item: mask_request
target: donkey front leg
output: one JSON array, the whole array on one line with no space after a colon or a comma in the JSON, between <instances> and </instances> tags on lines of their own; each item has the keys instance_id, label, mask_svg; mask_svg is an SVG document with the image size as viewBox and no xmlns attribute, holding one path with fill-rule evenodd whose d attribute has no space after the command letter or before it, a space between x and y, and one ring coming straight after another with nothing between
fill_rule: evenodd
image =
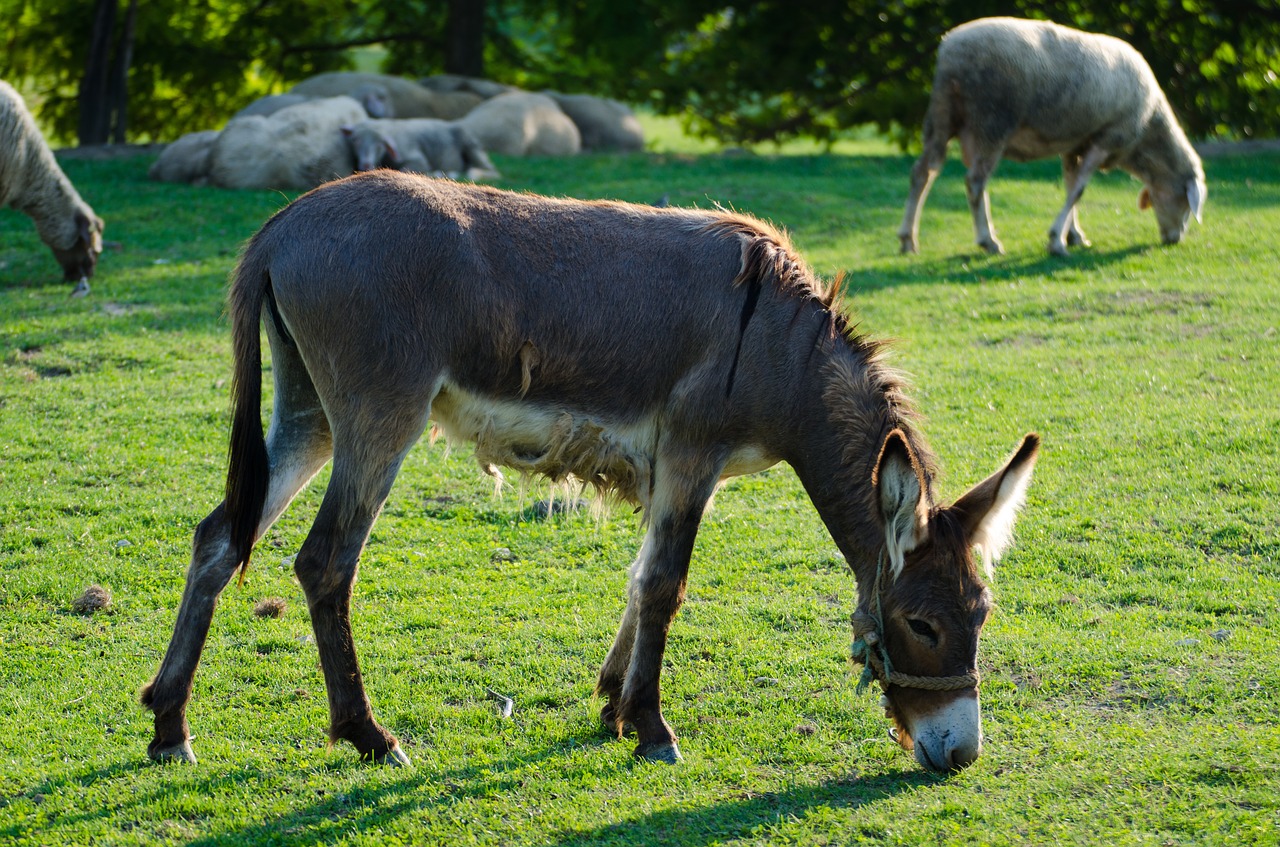
<instances>
[{"instance_id":1,"label":"donkey front leg","mask_svg":"<svg viewBox=\"0 0 1280 847\"><path fill-rule=\"evenodd\" d=\"M681 758L675 735L661 712L660 674L669 628L684 598L689 561L703 511L718 477L718 472L694 473L674 471L660 461L654 468L655 487L646 537L631 573L628 604L615 642L600 673L597 689L609 699L601 715L621 733L627 723L634 727L638 739L635 755L645 759L673 763Z\"/></svg>"}]
</instances>

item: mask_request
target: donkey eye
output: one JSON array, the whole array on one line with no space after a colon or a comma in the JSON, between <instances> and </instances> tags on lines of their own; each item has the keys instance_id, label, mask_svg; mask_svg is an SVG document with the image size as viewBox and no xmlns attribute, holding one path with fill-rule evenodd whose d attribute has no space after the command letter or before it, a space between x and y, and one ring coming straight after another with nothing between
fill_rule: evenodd
<instances>
[{"instance_id":1,"label":"donkey eye","mask_svg":"<svg viewBox=\"0 0 1280 847\"><path fill-rule=\"evenodd\" d=\"M911 630L917 635L929 640L931 642L936 644L938 639L936 631L930 624L923 620L914 618L908 618L907 623Z\"/></svg>"}]
</instances>

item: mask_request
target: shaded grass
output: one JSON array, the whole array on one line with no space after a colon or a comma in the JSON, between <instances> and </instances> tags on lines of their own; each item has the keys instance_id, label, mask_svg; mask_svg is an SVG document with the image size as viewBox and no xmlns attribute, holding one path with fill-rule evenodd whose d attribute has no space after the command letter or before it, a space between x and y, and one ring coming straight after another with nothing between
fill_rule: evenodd
<instances>
[{"instance_id":1,"label":"shaded grass","mask_svg":"<svg viewBox=\"0 0 1280 847\"><path fill-rule=\"evenodd\" d=\"M499 161L506 186L555 194L740 209L784 225L821 275L844 278L865 331L896 338L894 361L914 373L928 433L946 468L941 493L950 499L991 470L1025 430L1040 430L1046 446L1014 549L1001 566L981 657L987 751L978 765L949 779L925 775L887 739L872 697L855 698L846 661L854 588L835 549L788 468L736 481L721 491L698 539L688 601L675 624L664 670L664 698L688 760L676 769L641 764L599 728L591 687L621 611L626 567L639 544L637 518L624 511L532 517L541 488L495 496L466 451L421 444L412 452L364 556L353 618L370 695L381 720L398 734L418 767L408 772L360 766L350 749L325 746L326 705L304 601L289 568L324 490L324 472L261 543L246 586L227 590L215 618L190 713L200 765L160 769L144 763L151 722L134 701L168 641L194 526L216 502L223 481L229 353L220 293L239 246L288 196L157 185L145 180L146 160L65 163L73 181L108 221L109 251L89 299L72 301L27 218L0 212L0 734L0 843L488 843L613 844L838 843L1277 843L1280 787L1277 464L1280 421L1275 274L1280 248L1280 158L1210 159L1207 219L1179 248L1159 248L1154 220L1136 211L1137 184L1121 174L1098 177L1080 211L1095 247L1059 261L1044 254L1045 231L1061 199L1054 166L1003 164L992 186L995 221L1010 255L986 258L973 248L959 165L948 164L925 211L919 257L895 255L909 158L867 147L857 155L697 154L669 142L644 156ZM74 615L69 604L92 581L112 589L113 614ZM268 596L287 601L279 619L254 617L253 604ZM486 687L515 697L515 716L499 719Z\"/></svg>"}]
</instances>

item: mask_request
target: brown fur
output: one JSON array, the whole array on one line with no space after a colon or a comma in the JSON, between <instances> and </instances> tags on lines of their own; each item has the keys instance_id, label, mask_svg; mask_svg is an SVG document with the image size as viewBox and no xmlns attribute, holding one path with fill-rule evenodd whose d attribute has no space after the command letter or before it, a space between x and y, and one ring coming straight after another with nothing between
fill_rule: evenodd
<instances>
[{"instance_id":1,"label":"brown fur","mask_svg":"<svg viewBox=\"0 0 1280 847\"><path fill-rule=\"evenodd\" d=\"M791 463L856 574L864 608L889 527L902 522L881 514L878 478L924 497L918 511L932 516L933 463L898 374L883 364L879 345L855 334L834 300L777 229L744 215L545 198L379 170L330 184L305 195L273 218L248 244L231 285L230 310L236 363L231 453L225 502L201 526L172 644L146 697L156 709L155 757L188 752L183 710L216 597L265 529L331 454L334 468L319 514L294 564L310 608L329 695L331 738L349 740L365 758L403 760L394 737L375 722L362 685L348 613L360 551L407 451L432 420L455 440L473 441L480 464L590 484L645 507L646 536L632 569L627 610L598 677L606 724L636 728L640 755L670 762L679 757L674 733L660 711L660 673L669 627L683 599L695 536L706 504L722 478L783 461ZM987 596L961 540L907 537L887 607L946 622L948 644L976 644L977 631L965 611L972 595ZM885 633L902 671L934 664L950 674L968 670L973 658L966 649L918 658L898 641L894 622ZM260 324L271 343L276 408L265 440L260 427ZM879 460L891 432L914 458L906 465ZM905 726L931 701L900 707ZM975 515L991 508L973 501Z\"/></svg>"}]
</instances>

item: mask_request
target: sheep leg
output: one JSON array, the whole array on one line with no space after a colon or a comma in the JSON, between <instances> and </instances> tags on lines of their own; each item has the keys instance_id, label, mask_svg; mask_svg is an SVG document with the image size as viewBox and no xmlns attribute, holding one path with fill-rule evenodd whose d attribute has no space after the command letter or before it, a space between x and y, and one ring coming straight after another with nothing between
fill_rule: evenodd
<instances>
[{"instance_id":1,"label":"sheep leg","mask_svg":"<svg viewBox=\"0 0 1280 847\"><path fill-rule=\"evenodd\" d=\"M974 223L975 239L977 245L990 254L996 255L1005 253L1003 247L996 236L993 223L991 219L989 196L987 190L987 184L1000 159L1002 148L988 148L966 156L970 163L966 178L966 185L968 200ZM971 145L966 145L966 154Z\"/></svg>"},{"instance_id":2,"label":"sheep leg","mask_svg":"<svg viewBox=\"0 0 1280 847\"><path fill-rule=\"evenodd\" d=\"M924 129L924 151L912 167L910 189L902 223L897 233L900 240L900 253L918 253L918 237L920 217L927 195L945 160L948 140L946 133L936 131L933 121L927 117Z\"/></svg>"},{"instance_id":3,"label":"sheep leg","mask_svg":"<svg viewBox=\"0 0 1280 847\"><path fill-rule=\"evenodd\" d=\"M1090 245L1078 226L1076 205L1081 197L1090 178L1107 158L1108 151L1094 145L1082 156L1067 154L1062 157L1066 190L1066 202L1049 231L1049 252L1058 255L1067 256L1067 244Z\"/></svg>"}]
</instances>

